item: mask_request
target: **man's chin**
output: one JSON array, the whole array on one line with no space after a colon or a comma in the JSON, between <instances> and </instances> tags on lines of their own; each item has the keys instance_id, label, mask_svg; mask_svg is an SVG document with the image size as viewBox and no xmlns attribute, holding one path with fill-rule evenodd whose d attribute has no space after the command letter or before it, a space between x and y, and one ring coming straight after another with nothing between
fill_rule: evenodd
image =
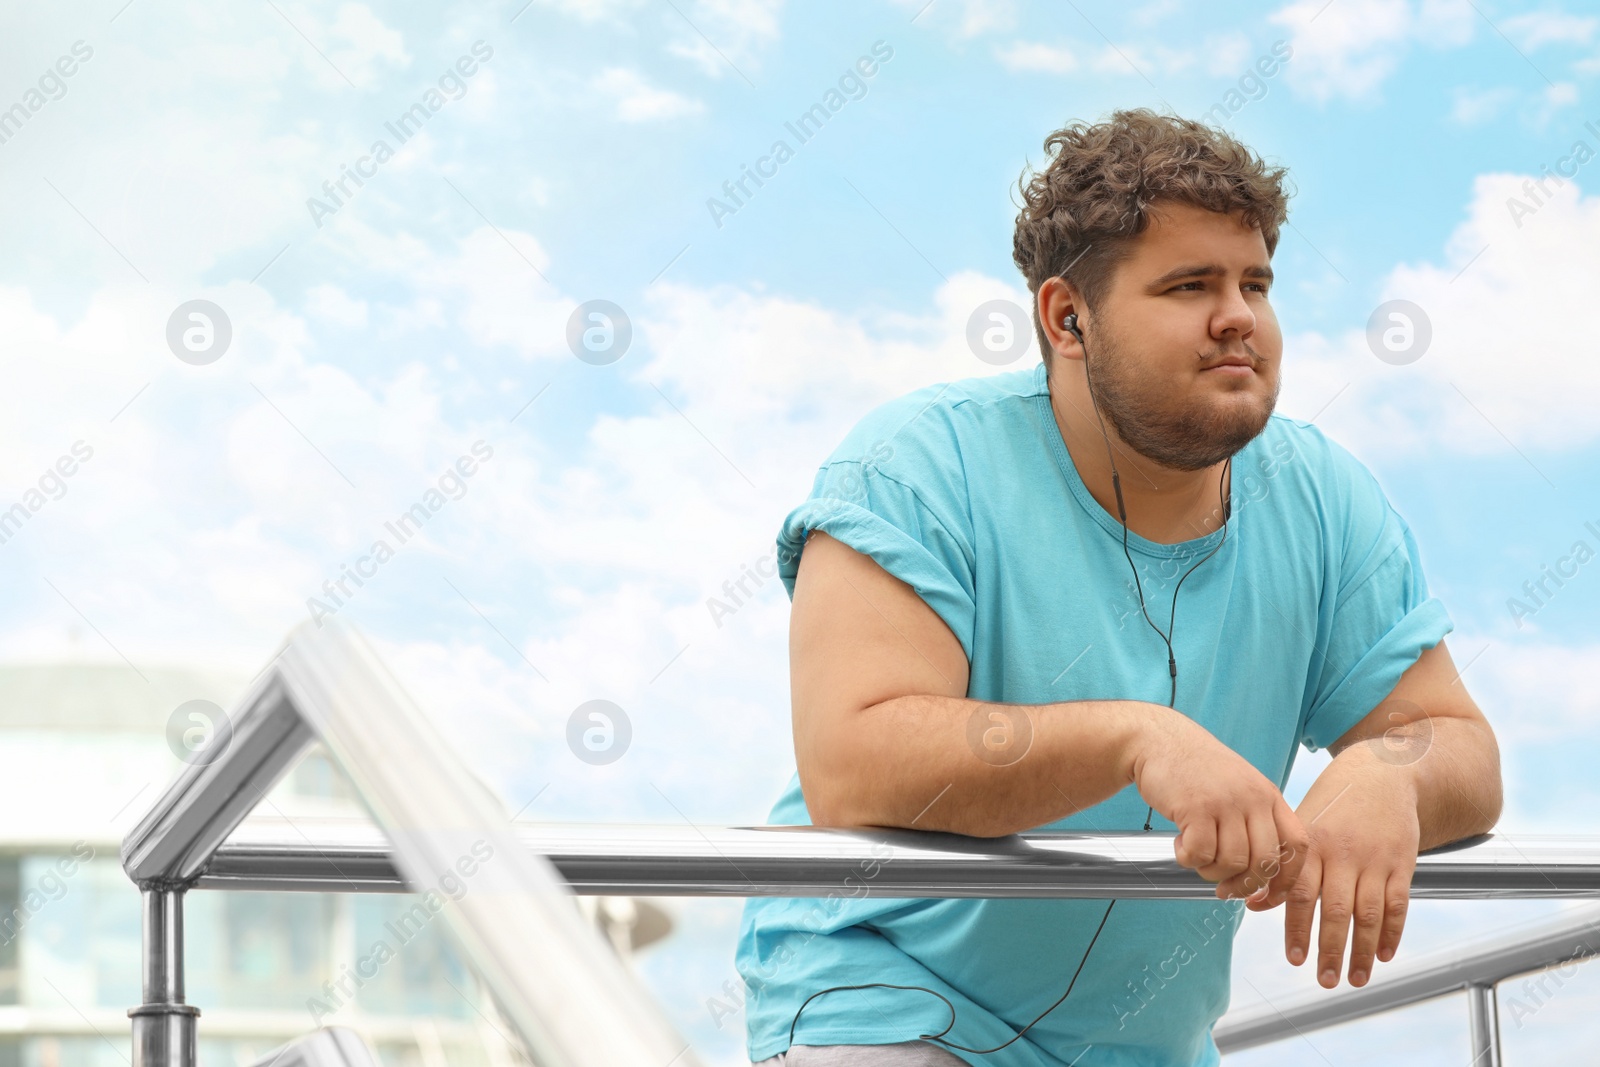
<instances>
[{"instance_id":1,"label":"man's chin","mask_svg":"<svg viewBox=\"0 0 1600 1067\"><path fill-rule=\"evenodd\" d=\"M1141 455L1173 470L1190 472L1211 468L1235 455L1259 435L1266 428L1272 409L1269 405L1265 410L1230 418L1208 420L1204 423L1177 429L1171 434L1159 433L1138 442L1129 442Z\"/></svg>"},{"instance_id":2,"label":"man's chin","mask_svg":"<svg viewBox=\"0 0 1600 1067\"><path fill-rule=\"evenodd\" d=\"M1264 431L1275 408L1276 395L1247 405L1242 404L1225 413L1219 413L1202 438L1216 443L1216 450L1224 453L1215 462L1219 462L1237 453Z\"/></svg>"},{"instance_id":3,"label":"man's chin","mask_svg":"<svg viewBox=\"0 0 1600 1067\"><path fill-rule=\"evenodd\" d=\"M1124 442L1143 457L1172 470L1190 472L1211 468L1235 455L1267 427L1279 393L1275 383L1271 393L1264 396L1259 390L1241 391L1230 396L1216 395L1193 405L1176 415L1151 421L1138 410L1138 401L1122 404L1119 397L1108 398L1101 408Z\"/></svg>"}]
</instances>

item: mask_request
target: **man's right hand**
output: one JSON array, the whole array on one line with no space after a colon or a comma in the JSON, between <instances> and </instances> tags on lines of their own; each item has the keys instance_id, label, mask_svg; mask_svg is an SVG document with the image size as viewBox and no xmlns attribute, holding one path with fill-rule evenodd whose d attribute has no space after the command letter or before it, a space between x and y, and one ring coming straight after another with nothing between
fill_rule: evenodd
<instances>
[{"instance_id":1,"label":"man's right hand","mask_svg":"<svg viewBox=\"0 0 1600 1067\"><path fill-rule=\"evenodd\" d=\"M1151 714L1136 735L1132 763L1132 780L1145 801L1180 829L1173 846L1177 862L1217 884L1218 898L1255 897L1265 886L1267 907L1282 903L1298 876L1309 846L1309 835L1276 786L1251 764L1194 721L1167 707L1151 705Z\"/></svg>"}]
</instances>

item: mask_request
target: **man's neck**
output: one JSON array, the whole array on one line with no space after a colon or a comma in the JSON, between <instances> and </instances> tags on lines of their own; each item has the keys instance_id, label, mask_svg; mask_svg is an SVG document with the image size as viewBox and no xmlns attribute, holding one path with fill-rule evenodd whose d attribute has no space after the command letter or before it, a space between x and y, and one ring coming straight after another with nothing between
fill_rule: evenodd
<instances>
[{"instance_id":1,"label":"man's neck","mask_svg":"<svg viewBox=\"0 0 1600 1067\"><path fill-rule=\"evenodd\" d=\"M1223 501L1230 497L1229 465L1222 463L1196 471L1179 471L1160 464L1132 450L1107 422L1104 429L1115 458L1129 530L1156 543L1169 544L1200 538L1221 528L1224 521ZM1057 427L1085 487L1114 520L1119 516L1105 438L1083 382L1065 384L1048 375L1049 396Z\"/></svg>"}]
</instances>

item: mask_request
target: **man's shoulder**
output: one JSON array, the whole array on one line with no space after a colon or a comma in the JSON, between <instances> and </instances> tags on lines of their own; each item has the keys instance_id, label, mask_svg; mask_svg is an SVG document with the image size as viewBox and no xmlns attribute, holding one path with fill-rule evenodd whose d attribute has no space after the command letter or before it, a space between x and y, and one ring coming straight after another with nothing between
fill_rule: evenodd
<instances>
[{"instance_id":1,"label":"man's shoulder","mask_svg":"<svg viewBox=\"0 0 1600 1067\"><path fill-rule=\"evenodd\" d=\"M1256 443L1262 471L1292 471L1291 479L1300 483L1303 491L1317 502L1317 510L1325 524L1347 519L1353 511L1388 508L1387 499L1373 472L1350 449L1309 421L1274 412Z\"/></svg>"},{"instance_id":2,"label":"man's shoulder","mask_svg":"<svg viewBox=\"0 0 1600 1067\"><path fill-rule=\"evenodd\" d=\"M1354 471L1366 472L1367 468L1350 450L1310 421L1274 412L1260 435L1260 442L1264 449L1285 458L1291 457L1313 482L1326 486L1330 479L1347 479Z\"/></svg>"}]
</instances>

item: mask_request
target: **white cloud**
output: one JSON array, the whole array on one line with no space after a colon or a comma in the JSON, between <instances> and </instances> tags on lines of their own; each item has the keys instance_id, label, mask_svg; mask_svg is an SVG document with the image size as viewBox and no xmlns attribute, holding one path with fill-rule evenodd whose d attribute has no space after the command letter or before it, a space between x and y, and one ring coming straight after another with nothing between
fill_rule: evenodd
<instances>
[{"instance_id":1,"label":"white cloud","mask_svg":"<svg viewBox=\"0 0 1600 1067\"><path fill-rule=\"evenodd\" d=\"M1550 106L1552 111L1556 108L1568 106L1576 104L1579 98L1579 92L1577 86L1571 82L1561 82L1547 87L1544 92L1544 99Z\"/></svg>"},{"instance_id":2,"label":"white cloud","mask_svg":"<svg viewBox=\"0 0 1600 1067\"><path fill-rule=\"evenodd\" d=\"M687 59L710 78L737 77L729 64L747 75L759 68L761 54L780 38L780 17L786 0L696 0L692 3L679 1L676 5L651 9L660 22L646 32L653 37L665 37L667 53ZM557 11L585 22L608 22L631 33L638 33L637 21L645 0L531 0L531 6Z\"/></svg>"},{"instance_id":3,"label":"white cloud","mask_svg":"<svg viewBox=\"0 0 1600 1067\"><path fill-rule=\"evenodd\" d=\"M381 533L381 521L413 502L476 436L504 437L503 425L487 429L472 416L444 419L440 408L457 386L416 363L397 359L379 376L362 376L307 354L319 347L310 323L280 308L259 287L238 283L197 292L99 292L68 325L33 309L26 291L0 289L0 321L18 345L0 350L0 366L21 404L0 430L0 452L22 485L81 438L95 453L68 482L66 495L45 505L0 549L19 578L17 612L8 620L22 647L41 649L81 612L133 661L207 659L247 668L269 652L289 626L306 617L306 598ZM220 360L203 368L184 365L163 348L166 313L182 299L199 295L222 306L233 324L233 344ZM448 543L443 526L406 549L409 567L435 553L429 542ZM450 504L449 521L468 523L484 504L483 493ZM398 561L384 577L391 589L405 587ZM72 604L63 603L42 579L54 582ZM342 306L326 291L312 301Z\"/></svg>"},{"instance_id":4,"label":"white cloud","mask_svg":"<svg viewBox=\"0 0 1600 1067\"><path fill-rule=\"evenodd\" d=\"M670 16L676 25L670 31L674 39L667 50L694 63L708 76L715 78L731 75L730 63L748 76L751 70L756 69L762 52L778 39L780 30L779 18L785 0L699 0L685 11L683 17Z\"/></svg>"},{"instance_id":5,"label":"white cloud","mask_svg":"<svg viewBox=\"0 0 1600 1067\"><path fill-rule=\"evenodd\" d=\"M1205 61L1207 74L1222 77L1237 77L1252 67L1253 59L1251 38L1241 31L1209 36L1203 43L1200 52ZM1270 58L1270 47L1261 51Z\"/></svg>"},{"instance_id":6,"label":"white cloud","mask_svg":"<svg viewBox=\"0 0 1600 1067\"><path fill-rule=\"evenodd\" d=\"M1246 70L1250 60L1250 41L1242 33L1209 36L1198 49L1171 48L1158 44L1099 44L1078 46L1020 39L995 48L996 59L1008 70L1056 74L1074 74L1085 68L1099 74L1131 77L1180 74L1203 60L1207 74L1222 76L1237 76Z\"/></svg>"},{"instance_id":7,"label":"white cloud","mask_svg":"<svg viewBox=\"0 0 1600 1067\"><path fill-rule=\"evenodd\" d=\"M310 288L306 295L305 310L313 316L341 326L365 326L367 321L367 301L352 298L338 286L323 284Z\"/></svg>"},{"instance_id":8,"label":"white cloud","mask_svg":"<svg viewBox=\"0 0 1600 1067\"><path fill-rule=\"evenodd\" d=\"M1158 44L1135 44L1125 43L1120 45L1107 45L1098 50L1091 62L1091 68L1097 73L1116 75L1147 76L1153 73L1166 74L1178 74L1195 64L1197 58L1191 51L1173 48Z\"/></svg>"},{"instance_id":9,"label":"white cloud","mask_svg":"<svg viewBox=\"0 0 1600 1067\"><path fill-rule=\"evenodd\" d=\"M1481 19L1473 4L1462 3L1457 0L1421 0L1417 9L1413 30L1419 43L1437 49L1462 47L1471 41Z\"/></svg>"},{"instance_id":10,"label":"white cloud","mask_svg":"<svg viewBox=\"0 0 1600 1067\"><path fill-rule=\"evenodd\" d=\"M406 67L412 59L405 49L402 34L388 27L366 4L346 3L340 6L332 23L327 30L331 47L327 49L331 60L359 86L373 83L381 66Z\"/></svg>"},{"instance_id":11,"label":"white cloud","mask_svg":"<svg viewBox=\"0 0 1600 1067\"><path fill-rule=\"evenodd\" d=\"M1017 21L1017 4L1012 0L895 0L896 5L906 10L914 18L916 26L933 25L948 27L957 39L970 39L992 32L1008 32L1015 28Z\"/></svg>"},{"instance_id":12,"label":"white cloud","mask_svg":"<svg viewBox=\"0 0 1600 1067\"><path fill-rule=\"evenodd\" d=\"M565 344L565 327L576 302L555 291L537 272L549 273L550 257L536 238L516 229L479 226L459 242L453 254L416 256L396 265L401 274L417 292L448 295L461 306L454 320L472 342L485 347L506 346L528 359L573 359ZM382 238L372 234L362 240L364 246L383 245Z\"/></svg>"},{"instance_id":13,"label":"white cloud","mask_svg":"<svg viewBox=\"0 0 1600 1067\"><path fill-rule=\"evenodd\" d=\"M1158 26L1183 9L1182 0L1152 0L1131 13L1134 23L1143 26Z\"/></svg>"},{"instance_id":14,"label":"white cloud","mask_svg":"<svg viewBox=\"0 0 1600 1067\"><path fill-rule=\"evenodd\" d=\"M1297 0L1269 16L1269 21L1292 30L1293 61L1286 65L1286 80L1295 90L1323 102L1337 95L1356 100L1371 98L1384 80L1397 68L1416 23L1408 0L1343 0L1329 5L1325 0Z\"/></svg>"},{"instance_id":15,"label":"white cloud","mask_svg":"<svg viewBox=\"0 0 1600 1067\"><path fill-rule=\"evenodd\" d=\"M1451 121L1466 126L1476 125L1495 119L1518 95L1516 90L1506 87L1478 91L1462 87L1456 87L1453 92L1454 101L1451 112Z\"/></svg>"},{"instance_id":16,"label":"white cloud","mask_svg":"<svg viewBox=\"0 0 1600 1067\"><path fill-rule=\"evenodd\" d=\"M1512 105L1520 103L1516 121L1526 128L1543 132L1560 112L1578 102L1579 94L1576 85L1570 82L1561 82L1546 87L1535 96L1507 87L1477 91L1458 86L1453 93L1454 101L1450 116L1452 121L1463 126L1479 125L1497 118Z\"/></svg>"},{"instance_id":17,"label":"white cloud","mask_svg":"<svg viewBox=\"0 0 1600 1067\"><path fill-rule=\"evenodd\" d=\"M1007 70L1059 74L1075 73L1085 67L1096 74L1136 78L1156 74L1169 75L1179 73L1195 65L1198 60L1196 52L1153 44L1136 45L1128 43L1075 48L1069 45L1052 45L1041 42L1019 40L995 49L996 58ZM1231 57L1236 53L1234 45L1225 45L1226 54Z\"/></svg>"},{"instance_id":18,"label":"white cloud","mask_svg":"<svg viewBox=\"0 0 1600 1067\"><path fill-rule=\"evenodd\" d=\"M1293 62L1286 65L1288 83L1297 94L1322 102L1337 97L1358 101L1371 101L1414 44L1437 49L1462 47L1470 42L1476 29L1474 6L1450 0L1343 0L1331 4L1323 0L1296 0L1270 15L1268 21L1292 30Z\"/></svg>"},{"instance_id":19,"label":"white cloud","mask_svg":"<svg viewBox=\"0 0 1600 1067\"><path fill-rule=\"evenodd\" d=\"M1503 19L1500 24L1501 29L1524 51L1533 51L1551 43L1572 44L1587 44L1594 39L1596 29L1600 27L1600 19L1592 16L1580 16L1548 12L1530 12Z\"/></svg>"},{"instance_id":20,"label":"white cloud","mask_svg":"<svg viewBox=\"0 0 1600 1067\"><path fill-rule=\"evenodd\" d=\"M1495 639L1485 640L1474 637L1452 642L1452 656L1459 670L1473 654L1478 656L1462 679L1489 717L1504 748L1593 738L1600 727L1600 695L1590 683L1600 644L1574 644L1528 637L1515 640ZM1581 529L1576 533L1595 547L1595 538ZM1507 590L1507 596L1525 597L1521 590ZM1576 581L1594 580L1580 571Z\"/></svg>"},{"instance_id":21,"label":"white cloud","mask_svg":"<svg viewBox=\"0 0 1600 1067\"><path fill-rule=\"evenodd\" d=\"M459 101L452 103L452 117L476 124L486 124L497 115L501 104L499 91L501 79L495 69L481 66L470 82L468 91Z\"/></svg>"},{"instance_id":22,"label":"white cloud","mask_svg":"<svg viewBox=\"0 0 1600 1067\"><path fill-rule=\"evenodd\" d=\"M1008 70L1063 74L1072 73L1079 69L1079 59L1075 50L1067 46L1048 45L1042 42L1016 41L1008 45L997 47L995 54L1000 63Z\"/></svg>"},{"instance_id":23,"label":"white cloud","mask_svg":"<svg viewBox=\"0 0 1600 1067\"><path fill-rule=\"evenodd\" d=\"M615 19L624 13L633 11L642 6L642 0L530 0L530 6L551 10L588 22ZM523 14L519 18L527 16Z\"/></svg>"},{"instance_id":24,"label":"white cloud","mask_svg":"<svg viewBox=\"0 0 1600 1067\"><path fill-rule=\"evenodd\" d=\"M303 5L279 5L283 32L295 36L302 61L314 78L323 83L343 83L346 78L358 88L373 85L384 67L404 68L412 60L405 49L402 35L389 27L365 4L345 3L340 6L331 22L326 23Z\"/></svg>"},{"instance_id":25,"label":"white cloud","mask_svg":"<svg viewBox=\"0 0 1600 1067\"><path fill-rule=\"evenodd\" d=\"M1307 417L1344 387L1348 389L1318 422L1338 429L1338 436L1368 449L1477 454L1522 452L1531 453L1580 447L1600 439L1600 426L1593 418L1594 398L1600 394L1600 364L1591 358L1589 297L1600 285L1600 264L1591 251L1600 241L1600 197L1582 197L1576 183L1546 181L1547 196L1537 192L1538 175L1488 174L1477 177L1465 220L1452 232L1440 261L1397 265L1384 284L1381 299L1402 298L1419 304L1431 321L1432 341L1424 356L1398 367L1378 360L1367 344L1364 322L1339 336L1301 335L1286 342L1284 406ZM1514 221L1507 204L1525 203L1533 212Z\"/></svg>"},{"instance_id":26,"label":"white cloud","mask_svg":"<svg viewBox=\"0 0 1600 1067\"><path fill-rule=\"evenodd\" d=\"M628 122L646 122L704 113L705 108L702 102L665 89L655 88L647 84L638 72L630 69L613 67L605 70L594 79L593 86L595 91L615 102L617 119Z\"/></svg>"}]
</instances>

